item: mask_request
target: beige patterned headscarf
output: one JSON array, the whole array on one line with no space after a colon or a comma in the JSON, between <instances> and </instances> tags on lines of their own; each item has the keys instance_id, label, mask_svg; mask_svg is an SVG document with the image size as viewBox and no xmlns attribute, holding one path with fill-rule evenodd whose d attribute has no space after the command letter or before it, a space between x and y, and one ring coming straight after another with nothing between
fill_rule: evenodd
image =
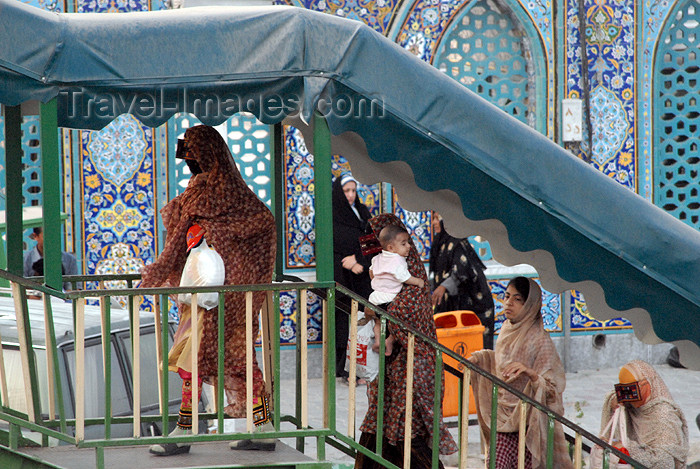
<instances>
[{"instance_id":1,"label":"beige patterned headscarf","mask_svg":"<svg viewBox=\"0 0 700 469\"><path fill-rule=\"evenodd\" d=\"M542 301L540 286L533 280L529 279L530 291L516 323L506 320L501 329L496 342L495 351L487 350L477 351L472 354L478 366L508 383L512 386L560 415L564 414L562 395L566 384L564 368L548 332L544 330L541 312ZM532 455L532 469L544 468L546 464L547 433L548 423L547 415L533 408L529 408L527 418L526 446ZM492 383L476 373L472 373L473 388L478 417L484 441L489 441L491 419ZM509 433L518 431L520 418L519 399L505 389L499 389L497 416L497 432ZM554 468L565 469L573 467L568 450L561 424L557 422L555 426L554 445ZM535 371L539 377L531 382L527 376L522 375L510 382L503 377L503 369L512 362L519 362Z\"/></svg>"},{"instance_id":2,"label":"beige patterned headscarf","mask_svg":"<svg viewBox=\"0 0 700 469\"><path fill-rule=\"evenodd\" d=\"M666 385L656 370L649 364L639 359L628 363L624 367L633 374L637 381L648 380L651 390L649 397L645 403L637 408L626 406L628 442L627 448L631 457L648 467L656 469L685 469L689 445L687 424L683 412L673 399ZM614 390L606 396L601 417L601 432L612 416L613 408L618 405Z\"/></svg>"}]
</instances>

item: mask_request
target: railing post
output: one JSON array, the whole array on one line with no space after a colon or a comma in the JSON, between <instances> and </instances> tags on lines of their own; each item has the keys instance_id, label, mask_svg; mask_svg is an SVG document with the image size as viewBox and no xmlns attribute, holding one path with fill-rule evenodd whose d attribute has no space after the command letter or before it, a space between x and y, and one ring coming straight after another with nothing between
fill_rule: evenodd
<instances>
[{"instance_id":1,"label":"railing post","mask_svg":"<svg viewBox=\"0 0 700 469\"><path fill-rule=\"evenodd\" d=\"M385 348L386 334L386 317L381 315L380 322L380 336L379 365L377 395L377 407L376 430L376 454L383 455L383 437L384 405L384 387L386 368L385 366L386 362Z\"/></svg>"},{"instance_id":2,"label":"railing post","mask_svg":"<svg viewBox=\"0 0 700 469\"><path fill-rule=\"evenodd\" d=\"M9 407L9 397L7 383L7 379L4 361L3 349L0 345L0 405L4 406ZM53 362L54 361L49 361L49 368ZM0 344L2 343L2 339L0 336ZM50 388L51 390L51 382L49 382Z\"/></svg>"},{"instance_id":3,"label":"railing post","mask_svg":"<svg viewBox=\"0 0 700 469\"><path fill-rule=\"evenodd\" d=\"M526 436L527 416L527 403L521 400L519 403L520 411L519 431L518 436L518 469L524 469L525 467Z\"/></svg>"},{"instance_id":4,"label":"railing post","mask_svg":"<svg viewBox=\"0 0 700 469\"><path fill-rule=\"evenodd\" d=\"M199 387L199 377L198 364L200 331L199 316L198 295L194 292L191 296L191 342L191 371L192 407L191 411L192 415L192 428L193 434L197 434L199 427L199 401L198 397Z\"/></svg>"},{"instance_id":5,"label":"railing post","mask_svg":"<svg viewBox=\"0 0 700 469\"><path fill-rule=\"evenodd\" d=\"M329 403L329 380L330 382L328 359L329 350L328 339L329 335L328 312L328 304L327 300L322 300L322 357L323 401L323 410L322 425L325 429L329 427L329 413L328 409Z\"/></svg>"},{"instance_id":6,"label":"railing post","mask_svg":"<svg viewBox=\"0 0 700 469\"><path fill-rule=\"evenodd\" d=\"M415 335L411 333L408 334L407 357L406 392L406 409L404 427L404 459L403 468L411 468L411 451L412 429L413 386L414 370L415 344Z\"/></svg>"},{"instance_id":7,"label":"railing post","mask_svg":"<svg viewBox=\"0 0 700 469\"><path fill-rule=\"evenodd\" d=\"M469 416L470 399L471 369L465 366L464 372L464 376L462 380L462 393L460 419L460 469L467 469L468 453L468 438Z\"/></svg>"},{"instance_id":8,"label":"railing post","mask_svg":"<svg viewBox=\"0 0 700 469\"><path fill-rule=\"evenodd\" d=\"M32 347L31 325L26 296L26 290L22 285L12 282L12 294L14 302L20 348L26 400L28 412L29 420L35 422L39 423L41 419L41 413L40 400L38 395L39 389L35 358Z\"/></svg>"},{"instance_id":9,"label":"railing post","mask_svg":"<svg viewBox=\"0 0 700 469\"><path fill-rule=\"evenodd\" d=\"M161 390L162 394L161 396L162 404L161 423L163 435L167 433L169 426L169 386L168 351L169 347L168 312L168 295L162 294L159 303L160 308L161 334L160 346L161 368L160 373L162 385Z\"/></svg>"},{"instance_id":10,"label":"railing post","mask_svg":"<svg viewBox=\"0 0 700 469\"><path fill-rule=\"evenodd\" d=\"M297 328L301 333L301 337L297 336L297 340L300 340L301 346L300 350L301 356L301 360L300 364L301 370L301 395L299 399L301 402L301 425L304 429L308 428L308 348L307 344L308 340L308 318L307 289L299 290L299 298L300 314L299 319L301 327L297 324Z\"/></svg>"},{"instance_id":11,"label":"railing post","mask_svg":"<svg viewBox=\"0 0 700 469\"><path fill-rule=\"evenodd\" d=\"M336 385L335 376L336 372L335 353L335 299L336 291L334 286L327 290L327 303L326 314L323 319L326 326L327 336L325 342L328 344L325 358L327 365L327 384L328 390L327 395L327 399L325 404L328 409L326 427L333 431L336 431L336 411L335 407L336 397Z\"/></svg>"},{"instance_id":12,"label":"railing post","mask_svg":"<svg viewBox=\"0 0 700 469\"><path fill-rule=\"evenodd\" d=\"M224 398L224 383L225 379L224 374L225 352L225 326L225 295L219 292L218 301L218 323L217 335L218 349L217 372L216 400L217 418L217 425L219 434L224 433L224 414L223 410Z\"/></svg>"},{"instance_id":13,"label":"railing post","mask_svg":"<svg viewBox=\"0 0 700 469\"><path fill-rule=\"evenodd\" d=\"M496 383L493 383L492 390L492 395L491 416L490 427L489 450L489 465L490 469L495 469L496 455L497 427L497 417L498 395L498 387Z\"/></svg>"},{"instance_id":14,"label":"railing post","mask_svg":"<svg viewBox=\"0 0 700 469\"><path fill-rule=\"evenodd\" d=\"M156 370L159 400L158 400L160 412L163 416L164 410L168 408L163 391L163 374L161 367L165 368L165 363L163 360L163 352L162 343L163 341L162 332L160 302L159 298L157 295L153 297L154 323L156 355ZM142 300L141 304L143 304L143 296Z\"/></svg>"},{"instance_id":15,"label":"railing post","mask_svg":"<svg viewBox=\"0 0 700 469\"><path fill-rule=\"evenodd\" d=\"M296 302L299 313L297 316L297 335L295 345L296 359L297 365L296 370L295 393L296 391L295 416L297 428L302 427L303 413L304 403L303 405L304 394L302 388L303 375L302 364L304 358L302 353L301 324L301 299L300 290L295 290L296 298ZM296 440L296 449L300 452L304 452L305 439L299 436Z\"/></svg>"},{"instance_id":16,"label":"railing post","mask_svg":"<svg viewBox=\"0 0 700 469\"><path fill-rule=\"evenodd\" d=\"M546 465L547 469L553 469L553 462L554 440L555 420L551 414L548 414L548 424L547 447L547 456Z\"/></svg>"},{"instance_id":17,"label":"railing post","mask_svg":"<svg viewBox=\"0 0 700 469\"><path fill-rule=\"evenodd\" d=\"M63 398L63 394L57 349L56 337L51 304L51 300L48 295L44 295L45 325L48 376L49 382L49 420L55 419L56 411L56 401L58 401L58 412L61 432L65 434L67 430Z\"/></svg>"},{"instance_id":18,"label":"railing post","mask_svg":"<svg viewBox=\"0 0 700 469\"><path fill-rule=\"evenodd\" d=\"M357 345L357 326L358 304L356 300L351 300L351 306L350 325L349 336L350 344L349 349L350 351L349 374L348 380L349 384L348 411L348 436L354 440L355 438L356 409L355 402L356 397Z\"/></svg>"},{"instance_id":19,"label":"railing post","mask_svg":"<svg viewBox=\"0 0 700 469\"><path fill-rule=\"evenodd\" d=\"M280 431L281 405L281 395L280 384L281 380L280 353L280 326L281 321L279 312L280 310L280 293L277 289L273 294L273 332L272 337L273 359L274 370L273 393L274 408L273 409L275 430Z\"/></svg>"},{"instance_id":20,"label":"railing post","mask_svg":"<svg viewBox=\"0 0 700 469\"><path fill-rule=\"evenodd\" d=\"M132 332L132 366L133 374L132 378L133 386L133 436L138 439L141 435L141 413L140 364L140 315L137 311L135 314L130 314L131 319L130 324ZM133 313L133 296L129 294L130 313Z\"/></svg>"},{"instance_id":21,"label":"railing post","mask_svg":"<svg viewBox=\"0 0 700 469\"><path fill-rule=\"evenodd\" d=\"M582 469L582 438L581 434L577 432L575 437L574 458L574 469Z\"/></svg>"},{"instance_id":22,"label":"railing post","mask_svg":"<svg viewBox=\"0 0 700 469\"><path fill-rule=\"evenodd\" d=\"M105 439L111 438L111 421L112 413L111 390L111 369L112 365L111 360L111 310L108 297L103 296L99 299L101 312L101 322L103 357L103 377L105 385L105 417Z\"/></svg>"},{"instance_id":23,"label":"railing post","mask_svg":"<svg viewBox=\"0 0 700 469\"><path fill-rule=\"evenodd\" d=\"M254 353L252 315L252 309L253 297L251 291L245 292L246 336L245 348L246 352L246 431L252 434L254 429L253 422L253 366L252 353Z\"/></svg>"},{"instance_id":24,"label":"railing post","mask_svg":"<svg viewBox=\"0 0 700 469\"><path fill-rule=\"evenodd\" d=\"M76 303L75 334L75 367L76 373L75 382L75 403L76 407L75 412L76 423L75 430L75 436L76 442L83 442L85 434L85 336L85 330L84 317L86 298L79 298Z\"/></svg>"},{"instance_id":25,"label":"railing post","mask_svg":"<svg viewBox=\"0 0 700 469\"><path fill-rule=\"evenodd\" d=\"M435 376L434 385L433 427L432 450L432 467L437 469L439 461L440 426L442 401L442 387L443 361L442 352L436 349Z\"/></svg>"}]
</instances>

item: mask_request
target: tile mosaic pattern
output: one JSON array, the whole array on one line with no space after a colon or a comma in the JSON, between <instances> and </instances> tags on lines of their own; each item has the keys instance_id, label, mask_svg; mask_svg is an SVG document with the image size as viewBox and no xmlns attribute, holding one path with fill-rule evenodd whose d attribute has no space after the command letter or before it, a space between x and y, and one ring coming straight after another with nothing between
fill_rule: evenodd
<instances>
[{"instance_id":1,"label":"tile mosaic pattern","mask_svg":"<svg viewBox=\"0 0 700 469\"><path fill-rule=\"evenodd\" d=\"M401 25L391 37L396 42L424 61L433 63L439 68L436 56L441 49L451 43L452 39L448 37L450 30L457 30L456 25L469 15L475 5L486 5L500 12L507 21L518 21L518 26L522 26L527 21L531 37L526 41L527 55L532 58L540 54L532 54L532 48L543 48L542 55L547 63L540 68L546 71L546 90L556 90L556 69L552 22L552 3L539 0L526 1L515 1L481 2L456 0L439 2L435 0L416 0L403 17L399 19ZM542 103L545 116L540 117L548 135L554 135L555 129L554 115L557 103L554 99L554 93L547 93L542 99L547 99L546 105ZM463 28L459 34L466 35L472 33L473 27ZM545 79L539 75L538 80Z\"/></svg>"},{"instance_id":2,"label":"tile mosaic pattern","mask_svg":"<svg viewBox=\"0 0 700 469\"><path fill-rule=\"evenodd\" d=\"M42 197L41 193L42 187L40 134L40 121L38 116L25 116L21 125L22 135L21 141L22 151L22 168L23 185L22 190L25 206L42 206ZM0 210L6 210L5 200L6 194L5 154L4 118L0 117L0 179L2 186L0 190ZM25 230L23 235L24 245L28 249L34 246L35 242L29 239L32 230Z\"/></svg>"},{"instance_id":3,"label":"tile mosaic pattern","mask_svg":"<svg viewBox=\"0 0 700 469\"><path fill-rule=\"evenodd\" d=\"M430 248L433 235L431 225L431 212L411 212L404 209L400 206L396 193L392 189L393 207L393 211L406 227L413 240L419 255L423 262L429 262Z\"/></svg>"},{"instance_id":4,"label":"tile mosaic pattern","mask_svg":"<svg viewBox=\"0 0 700 469\"><path fill-rule=\"evenodd\" d=\"M280 293L280 308L281 314L280 337L280 343L284 345L296 343L297 331L297 318L298 310L297 291L284 291ZM318 296L311 292L307 292L306 298L308 319L307 328L307 339L309 343L317 343L322 341L322 302Z\"/></svg>"},{"instance_id":5,"label":"tile mosaic pattern","mask_svg":"<svg viewBox=\"0 0 700 469\"><path fill-rule=\"evenodd\" d=\"M671 9L677 3L667 0L652 0L645 2L641 2L641 17L640 22L643 26L637 31L641 36L639 40L640 48L637 52L641 69L638 73L639 78L639 106L637 110L639 134L639 150L637 154L637 168L638 193L650 201L653 195L652 180L652 159L654 146L652 142L652 78L654 67L655 56L654 52L660 36L661 28Z\"/></svg>"},{"instance_id":6,"label":"tile mosaic pattern","mask_svg":"<svg viewBox=\"0 0 700 469\"><path fill-rule=\"evenodd\" d=\"M270 208L272 192L270 173L270 141L269 126L262 123L249 113L237 113L226 122L226 134L229 147L240 172L243 178L256 195Z\"/></svg>"},{"instance_id":7,"label":"tile mosaic pattern","mask_svg":"<svg viewBox=\"0 0 700 469\"><path fill-rule=\"evenodd\" d=\"M292 269L299 268L315 268L315 236L314 177L313 156L308 151L300 131L292 127L285 126L284 136L285 142L284 150L286 163L285 170L285 187L286 213L287 221L285 229L285 256L286 268ZM359 184L358 190L359 198L369 209L373 215L378 214L381 204L381 193L378 185L370 186ZM351 170L346 159L339 155L334 155L332 165L332 173L335 178L342 173Z\"/></svg>"},{"instance_id":8,"label":"tile mosaic pattern","mask_svg":"<svg viewBox=\"0 0 700 469\"><path fill-rule=\"evenodd\" d=\"M571 332L586 330L611 329L624 329L632 327L630 322L623 318L616 318L605 321L600 321L591 316L586 305L585 300L582 293L575 290L570 291L571 297L570 313L571 313Z\"/></svg>"},{"instance_id":9,"label":"tile mosaic pattern","mask_svg":"<svg viewBox=\"0 0 700 469\"><path fill-rule=\"evenodd\" d=\"M139 273L145 265L154 261L156 256L154 165L154 152L153 129L144 126L130 115L122 115L100 131L79 131L80 145L80 156L82 164L81 182L83 198L81 209L83 218L85 274L116 274ZM120 302L125 305L123 297Z\"/></svg>"},{"instance_id":10,"label":"tile mosaic pattern","mask_svg":"<svg viewBox=\"0 0 700 469\"><path fill-rule=\"evenodd\" d=\"M63 0L21 0L22 2L35 7L45 10L55 12L65 12L65 6Z\"/></svg>"},{"instance_id":11,"label":"tile mosaic pattern","mask_svg":"<svg viewBox=\"0 0 700 469\"><path fill-rule=\"evenodd\" d=\"M566 52L567 61L565 83L565 97L585 99L581 86L581 56L580 52L581 34L585 35L588 60L592 130L594 144L592 149L582 149L589 156L594 167L631 190L636 190L635 103L635 84L634 65L635 59L634 38L636 13L634 4L630 2L585 1L586 28L582 33L579 29L578 16L578 0L566 0L567 31Z\"/></svg>"},{"instance_id":12,"label":"tile mosaic pattern","mask_svg":"<svg viewBox=\"0 0 700 469\"><path fill-rule=\"evenodd\" d=\"M138 11L150 11L150 0L75 0L75 12L80 13L118 13Z\"/></svg>"},{"instance_id":13,"label":"tile mosaic pattern","mask_svg":"<svg viewBox=\"0 0 700 469\"><path fill-rule=\"evenodd\" d=\"M274 0L272 4L296 6L311 10L318 11L362 22L382 34L386 35L395 10L400 2L396 0L287 0Z\"/></svg>"},{"instance_id":14,"label":"tile mosaic pattern","mask_svg":"<svg viewBox=\"0 0 700 469\"><path fill-rule=\"evenodd\" d=\"M698 188L698 171L700 167L698 156L697 127L700 122L697 105L699 73L697 63L697 36L700 31L700 25L697 20L700 7L698 0L681 3L674 12L661 35L656 55L657 63L653 84L654 88L654 156L653 160L655 188L653 202L675 217L696 229L700 228L700 192Z\"/></svg>"},{"instance_id":15,"label":"tile mosaic pattern","mask_svg":"<svg viewBox=\"0 0 700 469\"><path fill-rule=\"evenodd\" d=\"M652 191L650 177L652 165L650 149L651 81L654 48L663 22L671 7L671 2L656 0L640 4L642 18L640 61L640 144L643 149L638 160L635 146L634 81L634 23L636 12L634 4L612 1L597 0L585 2L591 79L597 81L590 98L597 144L592 153L594 166L650 200ZM144 190L151 198L136 205L139 182L138 173L150 171L153 186L154 140L152 133L146 138L147 129L142 128L143 136L128 150L145 155L138 170L131 171L139 158L126 153L120 161L108 161L98 156L106 150L97 143L88 148L82 131L79 143L82 161L89 164L80 176L83 198L86 266L90 269L132 269L149 258L137 241L130 242L137 224L143 233L152 233L151 249L155 246L155 206L153 189ZM391 38L426 62L432 62L438 49L446 39L447 29L469 6L463 1L416 0L400 17L396 16L398 0L341 0L330 2L322 0L286 0L290 4L362 21L382 34L388 35L392 21L399 23ZM285 137L289 162L285 176L287 196L288 224L285 244L288 269L314 267L313 238L314 215L313 200L313 156L308 154L299 135L290 137L287 131ZM166 6L162 0L113 0L62 2L47 0L31 0L26 3L51 11L103 12L112 11L139 11L162 9ZM524 11L536 27L546 50L549 81L547 89L556 89L552 47L552 3L538 0L528 2L504 2L513 10ZM567 97L580 97L580 63L576 0L566 0L566 48L565 85ZM429 215L405 212L395 199L391 204L419 241L421 253L426 261L430 242ZM254 179L263 173L261 156L266 139L243 120L241 139L251 142L257 150L249 157ZM625 323L600 323L588 317L583 298L574 294L572 304L572 328L626 327ZM383 202L380 188L365 188L360 186L360 198L377 211ZM343 170L347 162L340 157L333 163L334 174ZM128 201L122 188L132 184L135 192ZM176 173L180 184L189 177L181 168ZM552 327L561 329L552 312L549 322ZM292 327L294 317L285 319ZM95 223L100 230L90 232ZM108 246L106 238L116 241ZM100 190L89 186L99 183ZM152 168L144 167L148 159Z\"/></svg>"},{"instance_id":16,"label":"tile mosaic pattern","mask_svg":"<svg viewBox=\"0 0 700 469\"><path fill-rule=\"evenodd\" d=\"M534 117L536 99L532 67L528 62L523 41L524 31L492 1L480 0L468 9L464 9L448 28L437 50L433 63L440 70L516 118L532 126L536 123Z\"/></svg>"}]
</instances>

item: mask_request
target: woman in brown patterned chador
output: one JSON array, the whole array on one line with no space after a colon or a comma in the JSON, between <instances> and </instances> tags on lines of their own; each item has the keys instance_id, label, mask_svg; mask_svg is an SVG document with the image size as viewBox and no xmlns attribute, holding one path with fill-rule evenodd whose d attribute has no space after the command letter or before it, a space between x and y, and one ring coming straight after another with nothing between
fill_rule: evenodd
<instances>
[{"instance_id":1,"label":"woman in brown patterned chador","mask_svg":"<svg viewBox=\"0 0 700 469\"><path fill-rule=\"evenodd\" d=\"M144 269L141 287L178 286L187 257L187 231L195 222L204 229L207 242L219 253L225 265L225 284L258 284L271 283L274 268L276 245L276 233L273 215L269 210L247 186L240 174L224 140L212 126L198 125L187 130L184 137L188 151L188 158L196 161L202 172L192 176L185 191L169 202L160 212L167 234L164 249L156 261ZM245 416L246 364L245 331L245 293L230 292L225 294L224 335L225 345L224 384L228 405L224 410L228 416L240 418ZM202 313L202 334L198 359L199 379L214 385L217 379L217 329L218 307ZM265 384L253 350L251 348L254 363L253 388L255 411L265 411L263 420L256 423L269 425ZM274 449L274 440L237 440L230 445L234 449ZM254 292L253 297L253 311L258 313L263 303L266 292ZM169 355L169 369L178 373L184 364L175 357ZM174 449L168 445L156 445L175 452L185 452L182 445ZM187 419L182 414L177 426L187 428ZM253 313L253 330L258 330L258 315ZM181 327L189 327L189 321L181 316ZM188 309L180 306L181 314ZM177 353L174 345L171 355Z\"/></svg>"},{"instance_id":2,"label":"woman in brown patterned chador","mask_svg":"<svg viewBox=\"0 0 700 469\"><path fill-rule=\"evenodd\" d=\"M383 457L399 467L403 467L404 426L406 407L407 346L408 340L406 330L393 328L391 332L396 338L393 352L386 366L384 393ZM413 394L411 468L431 467L435 368L435 350L418 338L415 343L414 378ZM411 238L411 249L406 260L410 274L424 281L424 288L405 284L387 310L390 314L410 325L420 332L437 341L427 277L423 264ZM378 378L368 386L369 407L361 428L360 444L374 451L376 447L377 411L378 396L377 392ZM385 213L368 220L374 232L377 236L386 225L393 224L406 228L394 214ZM445 454L455 453L457 447L445 425L441 421L440 430L440 453ZM382 466L358 452L355 468L378 468Z\"/></svg>"}]
</instances>

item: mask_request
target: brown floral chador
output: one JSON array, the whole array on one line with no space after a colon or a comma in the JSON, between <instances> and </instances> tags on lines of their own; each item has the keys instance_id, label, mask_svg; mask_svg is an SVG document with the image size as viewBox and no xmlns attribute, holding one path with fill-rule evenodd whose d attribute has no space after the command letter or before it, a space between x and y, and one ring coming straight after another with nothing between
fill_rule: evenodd
<instances>
[{"instance_id":1,"label":"brown floral chador","mask_svg":"<svg viewBox=\"0 0 700 469\"><path fill-rule=\"evenodd\" d=\"M224 140L213 127L200 125L188 129L185 134L188 147L203 172L192 177L185 191L169 202L161 211L167 235L163 251L155 262L144 269L141 287L178 286L187 255L186 232L192 224L197 223L205 229L207 242L221 255L224 262L226 284L259 284L272 282L276 245L276 234L273 216L269 210L247 186L240 174ZM245 293L232 293L225 294L225 342L224 387L229 404L224 411L232 417L245 417L245 375L246 361L245 338ZM198 363L200 378L213 385L217 377L217 337L218 307L208 311L201 311L203 328ZM252 350L254 363L254 396L264 396L263 377ZM265 297L265 292L255 292L253 296L253 330L258 330L258 314ZM185 321L178 327L189 327L189 321Z\"/></svg>"},{"instance_id":2,"label":"brown floral chador","mask_svg":"<svg viewBox=\"0 0 700 469\"><path fill-rule=\"evenodd\" d=\"M391 332L396 338L392 358L386 366L384 389L384 439L390 445L384 445L384 456L394 460L390 453L403 451L404 423L406 408L407 347L408 339L406 330L393 328ZM433 419L435 367L435 350L420 339L416 339L415 348L412 427L413 453L428 451L431 446ZM425 283L423 288L406 284L388 308L388 312L427 336L437 340L435 325L433 318L426 272L412 240L410 240L411 248L407 261L409 272L415 277L423 279ZM376 432L377 425L378 379L369 384L369 407L360 430L364 433L360 443L369 443ZM405 228L403 224L395 215L386 213L373 218L369 222L376 235L388 224L396 224ZM449 454L457 451L457 447L446 426L441 421L440 430L440 453ZM358 453L355 467L372 467L375 463ZM416 463L418 458L412 456L412 460ZM400 467L403 459L396 461ZM417 451L417 445L421 446L421 451Z\"/></svg>"}]
</instances>

